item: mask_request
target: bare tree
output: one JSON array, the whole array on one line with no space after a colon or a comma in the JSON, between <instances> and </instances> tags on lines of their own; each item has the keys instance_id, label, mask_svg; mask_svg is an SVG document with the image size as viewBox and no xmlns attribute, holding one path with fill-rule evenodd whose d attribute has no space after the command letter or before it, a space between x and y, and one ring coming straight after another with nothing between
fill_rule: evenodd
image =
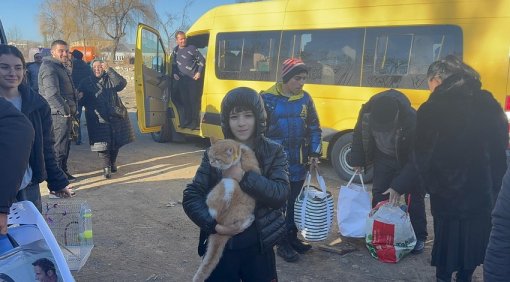
<instances>
[{"instance_id":1,"label":"bare tree","mask_svg":"<svg viewBox=\"0 0 510 282\"><path fill-rule=\"evenodd\" d=\"M186 0L183 8L180 14L174 13L165 12L164 18L158 14L157 18L157 22L159 30L163 30L164 36L167 44L166 45L169 53L174 43L174 39L175 33L179 30L185 30L189 29L190 23L189 14L188 16L189 8L193 5L194 0Z\"/></svg>"},{"instance_id":2,"label":"bare tree","mask_svg":"<svg viewBox=\"0 0 510 282\"><path fill-rule=\"evenodd\" d=\"M8 31L7 29L6 35L9 40L13 42L18 43L22 37L22 33L20 29L19 29L17 25L12 26Z\"/></svg>"},{"instance_id":3,"label":"bare tree","mask_svg":"<svg viewBox=\"0 0 510 282\"><path fill-rule=\"evenodd\" d=\"M154 0L90 0L89 5L85 7L98 22L102 30L112 41L111 58L114 60L120 40L126 35L126 28L129 26L134 27L135 23L135 19L141 16L150 20L154 20L156 17L154 13Z\"/></svg>"},{"instance_id":4,"label":"bare tree","mask_svg":"<svg viewBox=\"0 0 510 282\"><path fill-rule=\"evenodd\" d=\"M75 20L81 18L82 11L76 7L82 2L87 2L87 0L44 0L41 5L41 12L39 16L39 28L45 40L45 43L50 40L61 39L67 41L75 40L80 37L79 30L79 24L81 23Z\"/></svg>"},{"instance_id":5,"label":"bare tree","mask_svg":"<svg viewBox=\"0 0 510 282\"><path fill-rule=\"evenodd\" d=\"M119 43L126 34L127 27L134 27L138 18L155 21L154 0L44 0L41 6L41 13L39 17L39 22L40 30L45 40L45 44L54 39L62 39L69 42L76 41L80 41L80 44L91 44L90 40L86 41L86 37L93 38L96 43L100 41L103 35L112 40L111 56L114 60Z\"/></svg>"},{"instance_id":6,"label":"bare tree","mask_svg":"<svg viewBox=\"0 0 510 282\"><path fill-rule=\"evenodd\" d=\"M44 0L41 6L41 12L39 15L39 29L47 46L49 40L62 39L68 42L79 40L85 38L84 30L87 30L88 36L97 34L97 26L91 19L90 13L84 7L89 6L89 0Z\"/></svg>"}]
</instances>

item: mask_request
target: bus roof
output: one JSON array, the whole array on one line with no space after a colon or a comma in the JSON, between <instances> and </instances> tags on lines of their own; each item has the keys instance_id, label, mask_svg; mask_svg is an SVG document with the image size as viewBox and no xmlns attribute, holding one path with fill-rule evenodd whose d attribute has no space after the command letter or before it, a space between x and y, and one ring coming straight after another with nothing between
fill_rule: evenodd
<instances>
[{"instance_id":1,"label":"bus roof","mask_svg":"<svg viewBox=\"0 0 510 282\"><path fill-rule=\"evenodd\" d=\"M348 0L337 1L331 0L274 0L267 1L231 4L216 7L208 11L193 24L189 30L190 35L198 34L211 29L235 31L250 30L271 30L308 28L319 25L323 28L332 27L341 27L380 26L418 24L431 24L440 20L444 23L456 18L456 22L463 19L475 19L506 18L510 17L510 1L504 0L490 0L486 1L472 0L376 0L370 1ZM239 18L239 21L232 21L232 18ZM313 11L313 15L309 14Z\"/></svg>"}]
</instances>

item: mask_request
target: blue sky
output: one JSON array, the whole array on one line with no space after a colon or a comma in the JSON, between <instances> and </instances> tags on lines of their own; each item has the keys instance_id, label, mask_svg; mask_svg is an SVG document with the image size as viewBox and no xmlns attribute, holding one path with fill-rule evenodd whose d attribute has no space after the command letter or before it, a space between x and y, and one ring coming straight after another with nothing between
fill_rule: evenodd
<instances>
[{"instance_id":1,"label":"blue sky","mask_svg":"<svg viewBox=\"0 0 510 282\"><path fill-rule=\"evenodd\" d=\"M19 30L22 39L33 40L42 42L42 37L39 32L38 21L38 16L41 4L44 0L5 0L1 2L0 16L4 29L7 34L15 28ZM191 22L195 20L208 10L219 5L235 3L235 0L195 0L190 8L189 15ZM156 8L161 15L164 15L166 11L172 13L176 13L182 10L185 0L157 0ZM132 42L135 39L128 39L128 42Z\"/></svg>"}]
</instances>

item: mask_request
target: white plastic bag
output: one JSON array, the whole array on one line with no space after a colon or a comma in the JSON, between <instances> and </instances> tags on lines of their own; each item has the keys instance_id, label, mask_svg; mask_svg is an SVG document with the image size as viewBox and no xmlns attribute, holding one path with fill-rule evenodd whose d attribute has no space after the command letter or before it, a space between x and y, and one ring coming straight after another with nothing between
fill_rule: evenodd
<instances>
[{"instance_id":1,"label":"white plastic bag","mask_svg":"<svg viewBox=\"0 0 510 282\"><path fill-rule=\"evenodd\" d=\"M346 186L341 186L339 193L337 208L337 218L340 234L345 237L364 238L365 236L366 222L371 209L371 198L370 193L366 191L361 174L354 174ZM362 186L351 183L356 175L359 175Z\"/></svg>"},{"instance_id":2,"label":"white plastic bag","mask_svg":"<svg viewBox=\"0 0 510 282\"><path fill-rule=\"evenodd\" d=\"M378 204L370 213L369 217L366 224L366 245L371 255L375 258L383 262L395 263L399 261L406 255L411 252L416 244L416 237L407 210L407 206L404 205L400 207L389 204L386 200Z\"/></svg>"}]
</instances>

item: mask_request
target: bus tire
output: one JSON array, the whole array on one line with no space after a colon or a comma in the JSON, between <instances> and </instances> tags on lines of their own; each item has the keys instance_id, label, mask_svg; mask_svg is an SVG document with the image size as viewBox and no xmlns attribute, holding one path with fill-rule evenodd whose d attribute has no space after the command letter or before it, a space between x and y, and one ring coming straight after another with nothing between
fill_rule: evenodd
<instances>
[{"instance_id":1,"label":"bus tire","mask_svg":"<svg viewBox=\"0 0 510 282\"><path fill-rule=\"evenodd\" d=\"M172 130L171 126L168 121L161 126L161 130L157 132L152 132L151 134L152 138L155 142L162 143L166 143L171 141L172 139Z\"/></svg>"},{"instance_id":2,"label":"bus tire","mask_svg":"<svg viewBox=\"0 0 510 282\"><path fill-rule=\"evenodd\" d=\"M348 182L354 173L353 169L348 162L351 149L352 139L353 133L351 132L343 135L338 138L335 142L332 149L331 154L331 162L336 172L340 178ZM368 183L372 181L373 177L373 166L369 166L363 175L363 179L364 183ZM357 176L352 182L360 183L360 180Z\"/></svg>"}]
</instances>

